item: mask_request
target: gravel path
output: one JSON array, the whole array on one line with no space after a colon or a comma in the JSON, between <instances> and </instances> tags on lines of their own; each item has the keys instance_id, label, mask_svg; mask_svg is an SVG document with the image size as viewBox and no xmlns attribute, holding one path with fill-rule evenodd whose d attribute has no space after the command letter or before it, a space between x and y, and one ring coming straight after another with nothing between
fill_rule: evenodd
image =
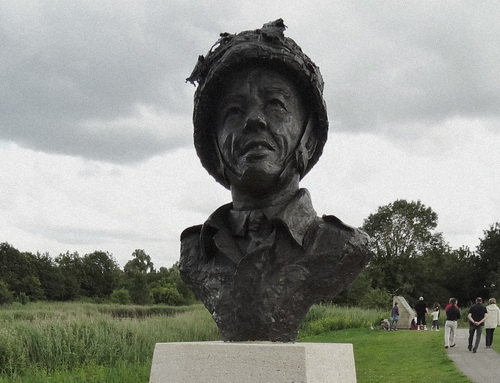
<instances>
[{"instance_id":1,"label":"gravel path","mask_svg":"<svg viewBox=\"0 0 500 383\"><path fill-rule=\"evenodd\" d=\"M446 349L449 358L453 361L457 368L470 378L475 383L500 383L500 355L493 348L485 349L485 336L484 329L480 343L476 354L468 351L468 329L458 329L455 338L456 347ZM496 330L493 343L500 342L500 330ZM443 338L443 348L444 346L444 328L442 328Z\"/></svg>"}]
</instances>

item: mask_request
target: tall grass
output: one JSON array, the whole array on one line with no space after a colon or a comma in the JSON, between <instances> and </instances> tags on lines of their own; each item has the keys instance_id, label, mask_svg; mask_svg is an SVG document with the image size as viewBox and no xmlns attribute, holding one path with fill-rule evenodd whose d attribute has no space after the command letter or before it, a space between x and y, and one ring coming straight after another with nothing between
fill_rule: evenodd
<instances>
[{"instance_id":1,"label":"tall grass","mask_svg":"<svg viewBox=\"0 0 500 383\"><path fill-rule=\"evenodd\" d=\"M73 317L94 317L100 314L105 314L112 317L123 318L145 318L159 315L166 316L170 316L187 311L191 311L193 306L183 306L179 307L167 306L147 306L131 305L125 306L113 304L99 304L83 302L38 302L24 305L18 303L14 303L8 306L0 306L0 324L4 321L21 320L32 321L55 318L62 320Z\"/></svg>"},{"instance_id":2,"label":"tall grass","mask_svg":"<svg viewBox=\"0 0 500 383\"><path fill-rule=\"evenodd\" d=\"M16 306L0 309L0 374L15 376L27 370L36 370L54 374L59 369L76 370L82 366L103 366L112 367L122 364L146 364L151 362L155 343L162 342L213 340L220 339L218 330L209 313L200 305L180 309L178 314L173 315L172 310L166 310L163 314L159 315L162 310L155 309L152 315L144 315L144 308L138 320L136 307L127 308L134 319L126 319L124 314L117 316L112 304L107 307L93 304L55 303L38 303L20 307Z\"/></svg>"},{"instance_id":3,"label":"tall grass","mask_svg":"<svg viewBox=\"0 0 500 383\"><path fill-rule=\"evenodd\" d=\"M362 309L354 307L340 307L330 304L320 304L312 306L303 322L301 326L299 338L320 334L327 332L353 328L370 328L370 326L378 327L380 323L380 319L387 316L387 311L372 309Z\"/></svg>"}]
</instances>

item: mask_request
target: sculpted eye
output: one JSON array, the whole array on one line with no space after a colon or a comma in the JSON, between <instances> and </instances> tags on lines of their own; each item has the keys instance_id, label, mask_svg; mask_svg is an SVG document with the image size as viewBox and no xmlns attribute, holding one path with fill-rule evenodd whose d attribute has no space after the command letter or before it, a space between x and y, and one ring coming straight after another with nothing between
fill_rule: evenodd
<instances>
[{"instance_id":1,"label":"sculpted eye","mask_svg":"<svg viewBox=\"0 0 500 383\"><path fill-rule=\"evenodd\" d=\"M287 111L286 107L284 103L284 102L277 98L273 98L267 101L267 106L273 110L280 111L278 110L283 110Z\"/></svg>"},{"instance_id":2,"label":"sculpted eye","mask_svg":"<svg viewBox=\"0 0 500 383\"><path fill-rule=\"evenodd\" d=\"M239 107L235 106L234 106L227 109L224 116L224 120L227 120L232 118L236 118L240 116L243 112L243 109Z\"/></svg>"}]
</instances>

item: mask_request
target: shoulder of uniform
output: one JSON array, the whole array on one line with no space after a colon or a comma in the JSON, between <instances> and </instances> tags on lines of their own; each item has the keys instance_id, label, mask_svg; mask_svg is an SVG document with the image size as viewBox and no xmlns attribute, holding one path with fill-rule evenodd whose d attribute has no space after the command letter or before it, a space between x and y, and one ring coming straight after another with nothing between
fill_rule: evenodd
<instances>
[{"instance_id":1,"label":"shoulder of uniform","mask_svg":"<svg viewBox=\"0 0 500 383\"><path fill-rule=\"evenodd\" d=\"M186 228L181 234L181 241L182 241L190 237L195 236L199 237L200 233L201 233L202 225L197 225Z\"/></svg>"},{"instance_id":2,"label":"shoulder of uniform","mask_svg":"<svg viewBox=\"0 0 500 383\"><path fill-rule=\"evenodd\" d=\"M365 232L357 228L347 225L334 215L322 215L321 221L327 225L321 225L328 231L336 232L348 238L350 243L355 245L366 246L369 242L370 238Z\"/></svg>"},{"instance_id":3,"label":"shoulder of uniform","mask_svg":"<svg viewBox=\"0 0 500 383\"><path fill-rule=\"evenodd\" d=\"M322 217L323 221L327 223L335 226L341 229L347 230L350 231L355 231L356 229L346 224L337 217L333 215L323 215Z\"/></svg>"},{"instance_id":4,"label":"shoulder of uniform","mask_svg":"<svg viewBox=\"0 0 500 383\"><path fill-rule=\"evenodd\" d=\"M344 230L353 233L363 233L364 235L364 232L360 230L346 224L340 220L340 219L333 215L326 215L326 214L321 217L323 221L340 229L340 230Z\"/></svg>"}]
</instances>

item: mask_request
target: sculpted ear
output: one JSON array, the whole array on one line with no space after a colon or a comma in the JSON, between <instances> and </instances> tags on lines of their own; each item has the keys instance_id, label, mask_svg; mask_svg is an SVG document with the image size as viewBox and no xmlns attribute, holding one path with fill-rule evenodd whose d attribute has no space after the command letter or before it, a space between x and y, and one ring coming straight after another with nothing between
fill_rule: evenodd
<instances>
[{"instance_id":1,"label":"sculpted ear","mask_svg":"<svg viewBox=\"0 0 500 383\"><path fill-rule=\"evenodd\" d=\"M316 149L317 141L316 137L313 133L315 122L315 118L312 116L310 116L305 128L304 132L298 146L296 153L296 159L299 171L301 178L303 177L309 161L312 157Z\"/></svg>"},{"instance_id":2,"label":"sculpted ear","mask_svg":"<svg viewBox=\"0 0 500 383\"><path fill-rule=\"evenodd\" d=\"M227 173L228 167L225 163L224 159L223 159L221 150L218 142L214 135L212 135L213 145L215 149L215 153L217 162L217 171L219 175L222 179L219 181L226 189L230 189L230 179Z\"/></svg>"},{"instance_id":3,"label":"sculpted ear","mask_svg":"<svg viewBox=\"0 0 500 383\"><path fill-rule=\"evenodd\" d=\"M308 153L308 160L312 157L316 150L317 140L316 135L313 133L314 127L316 123L315 118L311 116L308 122L304 133L303 140L306 140L305 146Z\"/></svg>"}]
</instances>

